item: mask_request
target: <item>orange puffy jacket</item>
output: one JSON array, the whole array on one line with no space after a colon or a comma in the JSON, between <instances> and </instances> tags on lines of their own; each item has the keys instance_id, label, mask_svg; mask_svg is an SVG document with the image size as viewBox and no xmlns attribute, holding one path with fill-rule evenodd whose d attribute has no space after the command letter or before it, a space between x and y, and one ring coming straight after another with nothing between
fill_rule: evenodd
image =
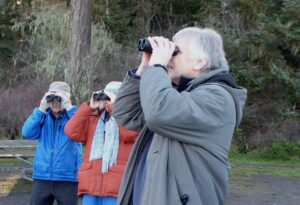
<instances>
[{"instance_id":1,"label":"orange puffy jacket","mask_svg":"<svg viewBox=\"0 0 300 205\"><path fill-rule=\"evenodd\" d=\"M79 186L78 189L78 195L86 194L105 197L117 197L126 164L133 145L138 135L138 133L119 126L120 137L120 141L117 160L117 164L111 167L108 172L104 174L101 172L102 166L102 160L97 160L89 161L90 154L94 133L99 119L103 110L98 111L89 107L87 102L84 102L79 108L73 117L70 119L65 127L65 132L73 141L86 143L86 145L83 162L80 168L78 175ZM112 110L112 103L107 105L109 112Z\"/></svg>"}]
</instances>

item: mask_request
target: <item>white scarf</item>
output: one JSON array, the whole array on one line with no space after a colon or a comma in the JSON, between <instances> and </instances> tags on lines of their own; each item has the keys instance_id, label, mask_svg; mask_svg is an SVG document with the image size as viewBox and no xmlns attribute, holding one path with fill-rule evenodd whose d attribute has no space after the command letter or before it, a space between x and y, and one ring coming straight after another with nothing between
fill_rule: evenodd
<instances>
[{"instance_id":1,"label":"white scarf","mask_svg":"<svg viewBox=\"0 0 300 205\"><path fill-rule=\"evenodd\" d=\"M117 159L119 144L119 128L115 120L111 115L110 119L106 122L105 121L105 115L109 113L105 110L101 115L96 127L91 148L90 156L89 160L95 160L102 159L102 173L104 173L108 172L108 169L117 163Z\"/></svg>"}]
</instances>

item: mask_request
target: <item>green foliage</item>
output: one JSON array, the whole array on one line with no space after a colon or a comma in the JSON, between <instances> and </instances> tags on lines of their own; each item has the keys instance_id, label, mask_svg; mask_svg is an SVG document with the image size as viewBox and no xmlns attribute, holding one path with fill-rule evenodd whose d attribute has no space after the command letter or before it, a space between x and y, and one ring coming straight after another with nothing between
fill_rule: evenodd
<instances>
[{"instance_id":1,"label":"green foliage","mask_svg":"<svg viewBox=\"0 0 300 205\"><path fill-rule=\"evenodd\" d=\"M25 47L26 52L22 52L15 56L17 62L26 58L28 66L23 69L31 70L34 69L40 78L47 78L51 80L56 79L63 79L64 75L64 70L66 66L68 54L68 28L69 24L68 15L68 10L61 4L51 8L45 7L38 11L32 12L30 14L26 19L19 20L12 26L12 30L19 33L25 43L29 43Z\"/></svg>"},{"instance_id":2,"label":"green foliage","mask_svg":"<svg viewBox=\"0 0 300 205\"><path fill-rule=\"evenodd\" d=\"M93 57L98 59L98 63L100 62L101 58L103 59L107 57L113 57L111 58L117 57L114 55L118 53L117 51L121 49L121 46L114 41L110 36L109 34L105 29L103 25L99 23L100 24L93 24L92 27L92 43L91 52Z\"/></svg>"},{"instance_id":3,"label":"green foliage","mask_svg":"<svg viewBox=\"0 0 300 205\"><path fill-rule=\"evenodd\" d=\"M276 166L272 167L257 165L251 165L249 166L237 166L232 168L232 170L231 174L234 175L239 175L251 177L251 176L260 175L282 176L285 177L294 177L299 180L300 176L300 171L296 168L297 169L292 169L288 167L284 167L284 168Z\"/></svg>"},{"instance_id":4,"label":"green foliage","mask_svg":"<svg viewBox=\"0 0 300 205\"><path fill-rule=\"evenodd\" d=\"M46 17L46 14L42 15L39 9L46 5L52 7L57 8L57 4L62 2L66 4L67 0L55 0L51 1L31 0L22 1L6 0L5 5L0 7L0 85L8 88L17 86L24 81L31 80L37 77L38 73L36 66L44 73L45 68L40 67L40 63L36 63L37 59L43 62L43 55L51 56L51 53L47 53L47 49L50 49L49 44L45 51L42 47L38 52L38 45L41 41L43 46L47 44L44 38L51 39L47 34L43 36L34 32L47 28L56 30L61 29L61 25L57 26L59 22L55 23L53 17L49 23L53 25L48 25L48 19L42 19L42 17ZM41 10L46 13L53 11L53 9L49 11L45 8ZM36 19L36 15L39 15L39 11L41 19ZM54 47L54 49L60 49L60 47ZM59 7L57 12L62 11ZM46 76L48 76L48 72L45 72ZM40 35L41 39L35 39L39 37ZM60 42L65 42L64 40Z\"/></svg>"},{"instance_id":5,"label":"green foliage","mask_svg":"<svg viewBox=\"0 0 300 205\"><path fill-rule=\"evenodd\" d=\"M12 18L17 18L20 14L14 3L11 1L6 1L5 5L0 7L0 86L8 87L12 86L15 82L14 82L16 79L14 75L14 69L12 69L13 65L13 56L15 52L16 47L18 47L17 40L17 36L13 33L11 32L10 27L13 25L11 21Z\"/></svg>"},{"instance_id":6,"label":"green foliage","mask_svg":"<svg viewBox=\"0 0 300 205\"><path fill-rule=\"evenodd\" d=\"M106 9L105 0L93 0L92 54L91 71L93 72L92 87L98 89L111 79L120 80L126 68L138 65L138 56L136 52L136 43L139 38L151 35L161 35L171 38L176 31L186 26L211 27L219 31L223 37L226 54L231 71L236 78L239 85L246 87L249 93L243 121L240 129L235 133L234 142L239 151L245 153L258 146L255 141L267 147L276 137L281 136L286 139L299 138L295 137L300 118L300 28L300 0L214 0L210 1L200 0L168 0L164 1L158 0L129 1L109 0L109 15L105 13ZM0 72L2 85L11 86L14 81L20 82L24 79L39 79L46 76L50 79L62 79L69 70L68 64L69 58L69 0L55 0L51 1L33 0L26 5L18 6L11 0L6 9L0 8L0 37L1 41L0 46ZM9 29L12 23L15 33L11 33Z\"/></svg>"},{"instance_id":7,"label":"green foliage","mask_svg":"<svg viewBox=\"0 0 300 205\"><path fill-rule=\"evenodd\" d=\"M235 130L234 137L234 147L236 147L238 153L240 153L244 154L248 152L249 150L248 144L246 139L245 134L243 129L239 129L239 128Z\"/></svg>"},{"instance_id":8,"label":"green foliage","mask_svg":"<svg viewBox=\"0 0 300 205\"><path fill-rule=\"evenodd\" d=\"M69 64L70 58L69 54L70 50L69 43L70 32L69 23L69 9L63 4L50 5L46 4L41 7L31 12L26 18L15 21L12 30L20 35L24 44L22 51L14 55L15 61L18 65L16 66L21 66L25 73L34 73L33 78L41 79L47 79L47 81L60 80L65 80L66 75L70 72ZM88 85L80 86L81 82L77 82L81 93L85 96L89 95L87 87L91 88L99 84L99 80L105 80L104 75L98 75L105 70L105 66L108 62L111 67L116 67L115 69L110 68L108 73L113 74L114 70L118 71L117 66L120 66L119 58L121 50L119 45L115 43L101 23L96 24L92 23L91 52L91 62L87 65L91 67L85 69L88 73L84 76L91 76L90 83ZM19 62L26 62L26 64L22 66Z\"/></svg>"},{"instance_id":9,"label":"green foliage","mask_svg":"<svg viewBox=\"0 0 300 205\"><path fill-rule=\"evenodd\" d=\"M258 151L257 150L254 152L249 152L246 154L242 154L231 150L229 154L229 158L230 162L238 164L246 164L250 165L254 164L259 165L280 166L296 167L300 167L300 159L292 159L288 160L274 159L267 158Z\"/></svg>"},{"instance_id":10,"label":"green foliage","mask_svg":"<svg viewBox=\"0 0 300 205\"><path fill-rule=\"evenodd\" d=\"M298 160L300 160L300 141L296 142L284 141L280 140L278 141L274 141L269 148L266 148L263 153L263 157L264 156L271 159L289 160L293 159Z\"/></svg>"},{"instance_id":11,"label":"green foliage","mask_svg":"<svg viewBox=\"0 0 300 205\"><path fill-rule=\"evenodd\" d=\"M275 65L272 65L271 70L271 74L274 79L278 82L280 83L282 90L281 94L285 94L283 96L279 96L279 97L286 98L290 101L293 102L299 102L300 100L300 73L298 73L294 74L291 70L284 70L280 68ZM292 76L295 75L297 76Z\"/></svg>"},{"instance_id":12,"label":"green foliage","mask_svg":"<svg viewBox=\"0 0 300 205\"><path fill-rule=\"evenodd\" d=\"M276 4L271 1L265 1L265 3L256 4L255 3L247 0L248 4L263 6L261 8L257 8L256 11L259 15L257 15L256 28L251 28L246 32L240 36L235 52L237 52L237 57L233 63L235 65L238 61L242 60L247 62L241 64L246 65L249 71L254 74L252 78L246 79L248 86L252 88L254 79L258 74L263 77L256 86L258 91L266 91L271 87L270 84L279 84L281 88L287 85L285 83L292 83L292 86L285 87L279 94L284 98L288 98L291 103L299 101L298 97L299 93L298 85L299 83L299 72L295 69L298 69L300 60L299 55L300 41L299 25L296 23L300 21L299 15L295 15L292 19L286 17L295 9L300 10L300 5L296 5L295 1L284 1L285 5ZM283 74L287 74L290 78L282 84L284 76L280 77Z\"/></svg>"},{"instance_id":13,"label":"green foliage","mask_svg":"<svg viewBox=\"0 0 300 205\"><path fill-rule=\"evenodd\" d=\"M292 108L295 102L299 102L299 67L300 59L299 55L300 43L300 30L299 26L300 18L299 16L300 4L298 0L273 1L267 0L227 0L223 1L215 0L211 1L197 0L180 1L176 0L159 1L157 0L152 1L148 0L140 2L136 1L125 1L115 0L109 1L110 15L105 17L105 1L94 0L94 18L98 21L104 21L107 29L113 33L117 40L124 42L128 39L135 42L138 38L149 35L164 35L170 38L179 28L188 26L213 27L220 31L224 36L225 45L228 58L233 72L241 84L249 89L250 95L258 96L262 93L271 93L276 90L280 99L288 100ZM289 75L289 80L284 83L282 78L276 74L285 73Z\"/></svg>"},{"instance_id":14,"label":"green foliage","mask_svg":"<svg viewBox=\"0 0 300 205\"><path fill-rule=\"evenodd\" d=\"M130 36L134 35L135 37L135 32L133 24L134 19L136 10L137 10L137 6L133 6L133 2L130 1L125 3L124 1L118 0L109 0L109 15L106 15L105 10L105 0L94 0L92 9L93 20L96 24L100 23L104 24L106 29L110 30L114 37L118 42L128 40Z\"/></svg>"},{"instance_id":15,"label":"green foliage","mask_svg":"<svg viewBox=\"0 0 300 205\"><path fill-rule=\"evenodd\" d=\"M204 22L206 23L207 18L203 18L203 16L211 16L219 11L222 5L222 2L218 0L214 0L209 3L203 0L187 0L189 1L169 0L164 1L158 0L134 1L129 1L113 0L109 1L109 15L105 15L105 1L101 0L94 0L93 10L93 17L96 22L103 21L106 27L114 36L117 42L121 42L132 41L136 42L138 38L140 38L151 35L163 35L170 37L176 32L179 27L190 25L200 25Z\"/></svg>"},{"instance_id":16,"label":"green foliage","mask_svg":"<svg viewBox=\"0 0 300 205\"><path fill-rule=\"evenodd\" d=\"M0 37L1 41L4 40L8 40L13 39L14 36L13 35L12 36L9 28L12 24L13 25L11 21L12 18L17 18L20 14L18 9L15 4L11 1L7 1L4 6L0 6Z\"/></svg>"},{"instance_id":17,"label":"green foliage","mask_svg":"<svg viewBox=\"0 0 300 205\"><path fill-rule=\"evenodd\" d=\"M299 171L300 163L300 158L293 158L282 160L283 159L278 159L267 157L258 152L254 153L250 152L246 154L236 153L238 152L231 151L229 154L229 160L232 164L231 175L244 175L249 176L261 174L268 175L284 176L295 177L300 177L300 169Z\"/></svg>"},{"instance_id":18,"label":"green foliage","mask_svg":"<svg viewBox=\"0 0 300 205\"><path fill-rule=\"evenodd\" d=\"M225 48L232 72L235 76L240 84L247 88L249 93L246 110L244 120L242 127L250 145L249 147L265 146L270 144L276 136L284 136L283 139L289 139L290 129L297 129L289 126L283 127L282 121L289 122L285 125L298 124L293 122L299 122L300 118L298 105L300 101L299 95L300 93L300 72L299 68L300 62L300 57L299 53L300 45L300 17L299 13L300 7L300 3L298 0L276 1L263 0L263 1L252 0L248 1L244 0L226 1L227 5L222 10L224 15L221 19L224 26L215 25L224 35ZM269 130L270 124L274 128L268 133L255 135L254 133L263 133L257 130ZM253 142L260 142L260 145L253 146Z\"/></svg>"}]
</instances>

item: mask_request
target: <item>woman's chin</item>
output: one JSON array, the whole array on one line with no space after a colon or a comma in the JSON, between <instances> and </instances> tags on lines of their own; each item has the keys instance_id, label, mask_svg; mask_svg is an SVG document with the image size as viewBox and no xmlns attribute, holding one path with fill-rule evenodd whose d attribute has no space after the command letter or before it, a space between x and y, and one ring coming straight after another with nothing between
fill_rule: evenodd
<instances>
[{"instance_id":1,"label":"woman's chin","mask_svg":"<svg viewBox=\"0 0 300 205\"><path fill-rule=\"evenodd\" d=\"M51 109L54 114L57 114L61 112L61 109L55 108L53 108Z\"/></svg>"}]
</instances>

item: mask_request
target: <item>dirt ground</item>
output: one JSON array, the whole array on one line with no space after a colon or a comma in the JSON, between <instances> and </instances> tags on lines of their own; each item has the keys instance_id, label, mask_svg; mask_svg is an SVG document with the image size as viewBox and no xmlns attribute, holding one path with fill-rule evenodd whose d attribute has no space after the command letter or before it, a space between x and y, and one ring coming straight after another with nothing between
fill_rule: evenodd
<instances>
[{"instance_id":1,"label":"dirt ground","mask_svg":"<svg viewBox=\"0 0 300 205\"><path fill-rule=\"evenodd\" d=\"M300 205L300 179L291 177L273 176L261 174L248 176L237 174L231 176L230 183L230 189L228 201L228 205ZM20 178L20 170L21 169L1 166L0 169L0 205L27 205L29 200L32 183Z\"/></svg>"},{"instance_id":2,"label":"dirt ground","mask_svg":"<svg viewBox=\"0 0 300 205\"><path fill-rule=\"evenodd\" d=\"M300 186L300 179L298 178L283 177L279 176L255 175L250 177L240 176L232 176L230 183L231 184L228 202L228 205L300 205L300 198L299 194Z\"/></svg>"}]
</instances>

